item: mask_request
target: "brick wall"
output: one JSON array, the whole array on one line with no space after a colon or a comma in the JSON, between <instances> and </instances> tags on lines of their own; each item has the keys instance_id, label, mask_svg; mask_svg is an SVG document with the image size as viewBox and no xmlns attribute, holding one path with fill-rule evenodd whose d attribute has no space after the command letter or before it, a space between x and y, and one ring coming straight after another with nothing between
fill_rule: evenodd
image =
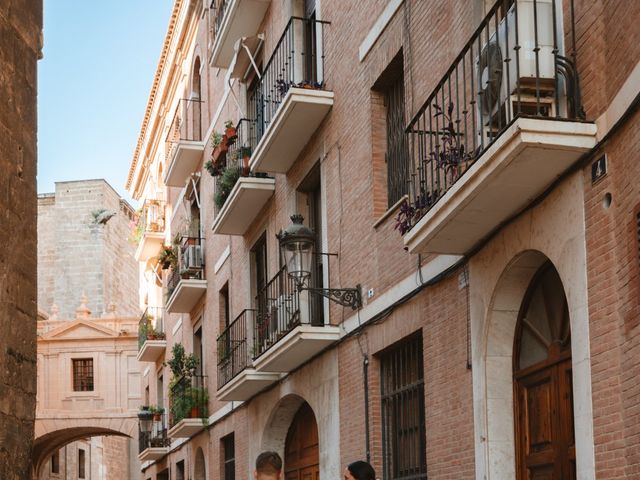
<instances>
[{"instance_id":1,"label":"brick wall","mask_svg":"<svg viewBox=\"0 0 640 480\"><path fill-rule=\"evenodd\" d=\"M381 479L383 470L380 383L380 365L377 354L385 348L417 331L421 331L423 339L427 471L429 478L452 479L474 478L473 415L471 373L467 368L466 332L467 310L465 290L457 291L457 279L455 275L436 286L427 288L410 302L396 309L384 322L365 329L363 333L346 341L338 347L340 379L341 464L345 465L356 460L365 458L364 394L362 360L365 353L369 359L369 397L371 440L371 461Z\"/></svg>"},{"instance_id":2,"label":"brick wall","mask_svg":"<svg viewBox=\"0 0 640 480\"><path fill-rule=\"evenodd\" d=\"M0 215L2 226L1 236L5 247L0 252L0 308L2 348L0 352L0 467L0 478L11 480L26 479L30 474L30 452L33 436L36 381L36 195L36 62L41 49L42 2L38 0L18 0L11 2L3 2L0 8L0 99L0 154Z\"/></svg>"},{"instance_id":3,"label":"brick wall","mask_svg":"<svg viewBox=\"0 0 640 480\"><path fill-rule=\"evenodd\" d=\"M602 150L608 157L608 176L592 187L590 166L584 170L587 238L590 322L594 421L594 431L596 447L596 463L598 478L633 478L640 473L640 409L640 390L637 380L640 370L639 359L640 339L639 305L640 299L637 211L640 200L640 189L634 180L640 173L637 160L640 156L640 140L637 134L640 116L636 113ZM613 199L610 209L603 208L603 196L609 192Z\"/></svg>"}]
</instances>

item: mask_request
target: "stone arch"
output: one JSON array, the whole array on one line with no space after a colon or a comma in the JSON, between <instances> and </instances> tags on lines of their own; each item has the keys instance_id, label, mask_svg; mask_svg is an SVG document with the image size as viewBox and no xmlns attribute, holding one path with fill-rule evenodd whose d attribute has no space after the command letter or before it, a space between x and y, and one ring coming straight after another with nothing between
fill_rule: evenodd
<instances>
[{"instance_id":1,"label":"stone arch","mask_svg":"<svg viewBox=\"0 0 640 480\"><path fill-rule=\"evenodd\" d=\"M34 478L38 478L42 467L52 453L67 444L80 439L95 436L107 436L112 435L133 438L137 438L137 417L103 417L95 418L37 419L35 425L35 436L32 454L32 463L34 471Z\"/></svg>"},{"instance_id":2,"label":"stone arch","mask_svg":"<svg viewBox=\"0 0 640 480\"><path fill-rule=\"evenodd\" d=\"M576 434L576 452L578 459L579 478L593 478L589 475L580 475L580 457L582 457L582 468L588 468L593 443L590 383L590 369L587 362L586 368L577 364L584 361L584 352L589 352L588 317L586 309L575 292L575 272L559 259L553 259L538 250L526 250L518 253L507 262L495 283L485 311L472 313L484 317L475 325L481 325L480 330L475 332L473 355L474 418L476 436L476 468L479 477L494 478L516 478L513 381L513 352L516 324L525 294L535 274L545 262L551 262L561 278L567 299L572 336L574 391L574 411Z\"/></svg>"},{"instance_id":3,"label":"stone arch","mask_svg":"<svg viewBox=\"0 0 640 480\"><path fill-rule=\"evenodd\" d=\"M202 448L198 447L196 451L194 463L194 480L207 480L207 473L205 458Z\"/></svg>"},{"instance_id":4,"label":"stone arch","mask_svg":"<svg viewBox=\"0 0 640 480\"><path fill-rule=\"evenodd\" d=\"M293 394L289 394L280 399L273 409L263 430L261 445L261 451L269 450L277 452L284 458L286 437L290 426L295 415L301 406L307 400L297 395ZM312 410L316 411L311 404Z\"/></svg>"}]
</instances>

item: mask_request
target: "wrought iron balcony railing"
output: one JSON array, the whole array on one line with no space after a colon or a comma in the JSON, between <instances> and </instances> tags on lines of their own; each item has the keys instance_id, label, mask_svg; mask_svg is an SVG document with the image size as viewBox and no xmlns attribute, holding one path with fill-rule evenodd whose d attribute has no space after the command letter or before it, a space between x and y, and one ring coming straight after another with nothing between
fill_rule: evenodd
<instances>
[{"instance_id":1,"label":"wrought iron balcony railing","mask_svg":"<svg viewBox=\"0 0 640 480\"><path fill-rule=\"evenodd\" d=\"M164 308L158 307L147 307L141 317L138 330L138 340L139 350L147 340L163 340L166 338L164 330L163 317L164 319Z\"/></svg>"},{"instance_id":2,"label":"wrought iron balcony railing","mask_svg":"<svg viewBox=\"0 0 640 480\"><path fill-rule=\"evenodd\" d=\"M253 330L253 337L252 358L257 358L278 342L282 338L299 325L304 324L315 326L324 326L325 322L323 298L317 295L311 295L305 291L299 292L295 280L289 276L285 266L259 291L255 301L257 310ZM322 286L322 259L329 257L325 254L317 254L318 259L314 264L312 274L307 286L313 288Z\"/></svg>"},{"instance_id":3,"label":"wrought iron balcony railing","mask_svg":"<svg viewBox=\"0 0 640 480\"><path fill-rule=\"evenodd\" d=\"M262 178L267 178L267 174L250 171L249 162L257 143L256 132L256 124L254 120L243 118L237 124L235 128L236 137L228 140L227 151L223 154L222 158L211 164L211 169L210 173L217 176L214 196L215 214L217 215L224 205L232 190L240 177L245 177L252 176Z\"/></svg>"},{"instance_id":4,"label":"wrought iron balcony railing","mask_svg":"<svg viewBox=\"0 0 640 480\"><path fill-rule=\"evenodd\" d=\"M409 200L401 208L398 226L403 234L414 226L424 215L501 135L519 117L526 117L568 120L584 120L575 57L575 39L573 31L573 1L569 2L569 22L571 36L564 36L559 10L563 3L558 0L500 0L494 5L438 84L406 128L409 157L408 178L405 178ZM568 57L564 53L565 37L572 40L572 52Z\"/></svg>"},{"instance_id":5,"label":"wrought iron balcony railing","mask_svg":"<svg viewBox=\"0 0 640 480\"><path fill-rule=\"evenodd\" d=\"M289 89L293 87L320 89L325 89L324 68L324 26L330 23L320 20L291 17L271 56L267 62L256 84L249 92L248 111L248 118L255 123L256 144L259 142L273 119Z\"/></svg>"},{"instance_id":6,"label":"wrought iron balcony railing","mask_svg":"<svg viewBox=\"0 0 640 480\"><path fill-rule=\"evenodd\" d=\"M218 369L217 382L217 388L220 389L246 368L250 363L249 351L247 337L248 330L255 324L256 310L249 309L245 309L223 330L217 340Z\"/></svg>"},{"instance_id":7,"label":"wrought iron balcony railing","mask_svg":"<svg viewBox=\"0 0 640 480\"><path fill-rule=\"evenodd\" d=\"M215 18L212 24L211 39L215 38L220 30L226 11L228 7L232 0L213 0L210 7L214 13Z\"/></svg>"},{"instance_id":8,"label":"wrought iron balcony railing","mask_svg":"<svg viewBox=\"0 0 640 480\"><path fill-rule=\"evenodd\" d=\"M205 419L208 417L208 403L209 399L206 376L199 375L195 375L191 377L183 377L177 380L169 390L170 399L170 427L173 427L184 419L194 419L198 418Z\"/></svg>"},{"instance_id":9,"label":"wrought iron balcony railing","mask_svg":"<svg viewBox=\"0 0 640 480\"><path fill-rule=\"evenodd\" d=\"M143 432L139 427L139 453L140 453L149 448L162 448L170 446L170 440L167 436L168 426L168 414L164 412L162 413L156 413L153 418L150 432Z\"/></svg>"},{"instance_id":10,"label":"wrought iron balcony railing","mask_svg":"<svg viewBox=\"0 0 640 480\"><path fill-rule=\"evenodd\" d=\"M201 108L203 101L199 99L181 99L178 104L165 141L165 153L167 161L170 162L175 152L177 144L182 141L202 141L202 131Z\"/></svg>"}]
</instances>

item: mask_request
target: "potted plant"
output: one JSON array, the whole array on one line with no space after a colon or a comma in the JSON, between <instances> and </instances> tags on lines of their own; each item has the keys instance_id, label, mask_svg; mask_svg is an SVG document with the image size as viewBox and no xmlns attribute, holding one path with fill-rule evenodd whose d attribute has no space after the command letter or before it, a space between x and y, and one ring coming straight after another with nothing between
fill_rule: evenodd
<instances>
[{"instance_id":1,"label":"potted plant","mask_svg":"<svg viewBox=\"0 0 640 480\"><path fill-rule=\"evenodd\" d=\"M175 268L177 265L177 250L175 245L168 246L164 245L156 258L162 269L165 270L169 268Z\"/></svg>"},{"instance_id":2,"label":"potted plant","mask_svg":"<svg viewBox=\"0 0 640 480\"><path fill-rule=\"evenodd\" d=\"M207 407L209 398L207 389L204 387L189 387L185 393L189 407L188 411L189 413L189 418L203 418L207 416Z\"/></svg>"},{"instance_id":3,"label":"potted plant","mask_svg":"<svg viewBox=\"0 0 640 480\"><path fill-rule=\"evenodd\" d=\"M184 347L181 343L175 343L172 349L172 358L164 364L169 367L172 373L172 377L176 379L188 378L190 379L194 375L198 365L198 361L193 354L186 354Z\"/></svg>"},{"instance_id":4,"label":"potted plant","mask_svg":"<svg viewBox=\"0 0 640 480\"><path fill-rule=\"evenodd\" d=\"M171 418L172 425L176 424L189 415L192 407L191 401L191 397L188 393L191 386L191 380L198 366L198 361L193 354L187 354L182 344L176 342L172 349L172 358L164 364L170 368L172 374L169 389L169 395Z\"/></svg>"},{"instance_id":5,"label":"potted plant","mask_svg":"<svg viewBox=\"0 0 640 480\"><path fill-rule=\"evenodd\" d=\"M212 159L210 159L205 163L204 168L207 170L211 176L215 177L221 174L222 170L222 169L219 164L215 163L214 163Z\"/></svg>"},{"instance_id":6,"label":"potted plant","mask_svg":"<svg viewBox=\"0 0 640 480\"><path fill-rule=\"evenodd\" d=\"M157 422L161 422L161 417L164 412L164 408L163 407L155 406L150 406L149 409L152 412L153 416L153 421Z\"/></svg>"},{"instance_id":7,"label":"potted plant","mask_svg":"<svg viewBox=\"0 0 640 480\"><path fill-rule=\"evenodd\" d=\"M230 120L229 120L224 123L225 129L225 136L227 145L229 145L233 143L237 137L237 130L232 121Z\"/></svg>"},{"instance_id":8,"label":"potted plant","mask_svg":"<svg viewBox=\"0 0 640 480\"><path fill-rule=\"evenodd\" d=\"M231 166L225 168L222 174L218 179L216 192L214 197L214 201L218 209L221 209L241 175L241 168L232 164Z\"/></svg>"},{"instance_id":9,"label":"potted plant","mask_svg":"<svg viewBox=\"0 0 640 480\"><path fill-rule=\"evenodd\" d=\"M212 151L211 158L212 164L219 164L226 153L228 149L228 145L226 141L224 135L218 132L214 131L211 137Z\"/></svg>"}]
</instances>

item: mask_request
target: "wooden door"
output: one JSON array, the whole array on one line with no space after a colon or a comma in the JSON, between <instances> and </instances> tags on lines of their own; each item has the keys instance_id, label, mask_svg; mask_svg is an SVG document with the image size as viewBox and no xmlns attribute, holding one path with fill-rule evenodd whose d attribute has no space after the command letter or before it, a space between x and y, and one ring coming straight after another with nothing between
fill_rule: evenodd
<instances>
[{"instance_id":1,"label":"wooden door","mask_svg":"<svg viewBox=\"0 0 640 480\"><path fill-rule=\"evenodd\" d=\"M285 449L285 480L319 480L319 446L317 424L314 414L310 406L305 402L297 412L287 434Z\"/></svg>"},{"instance_id":2,"label":"wooden door","mask_svg":"<svg viewBox=\"0 0 640 480\"><path fill-rule=\"evenodd\" d=\"M516 437L517 475L518 480L568 480L576 478L571 354L569 318L566 300L561 281L553 266L549 264L543 267L535 277L525 297L517 326L514 359L515 432Z\"/></svg>"},{"instance_id":3,"label":"wooden door","mask_svg":"<svg viewBox=\"0 0 640 480\"><path fill-rule=\"evenodd\" d=\"M573 419L571 373L571 359L539 370L522 377L516 381L517 409L516 431L519 442L520 466L518 479L537 480L556 480L575 479L575 445L573 433Z\"/></svg>"}]
</instances>

